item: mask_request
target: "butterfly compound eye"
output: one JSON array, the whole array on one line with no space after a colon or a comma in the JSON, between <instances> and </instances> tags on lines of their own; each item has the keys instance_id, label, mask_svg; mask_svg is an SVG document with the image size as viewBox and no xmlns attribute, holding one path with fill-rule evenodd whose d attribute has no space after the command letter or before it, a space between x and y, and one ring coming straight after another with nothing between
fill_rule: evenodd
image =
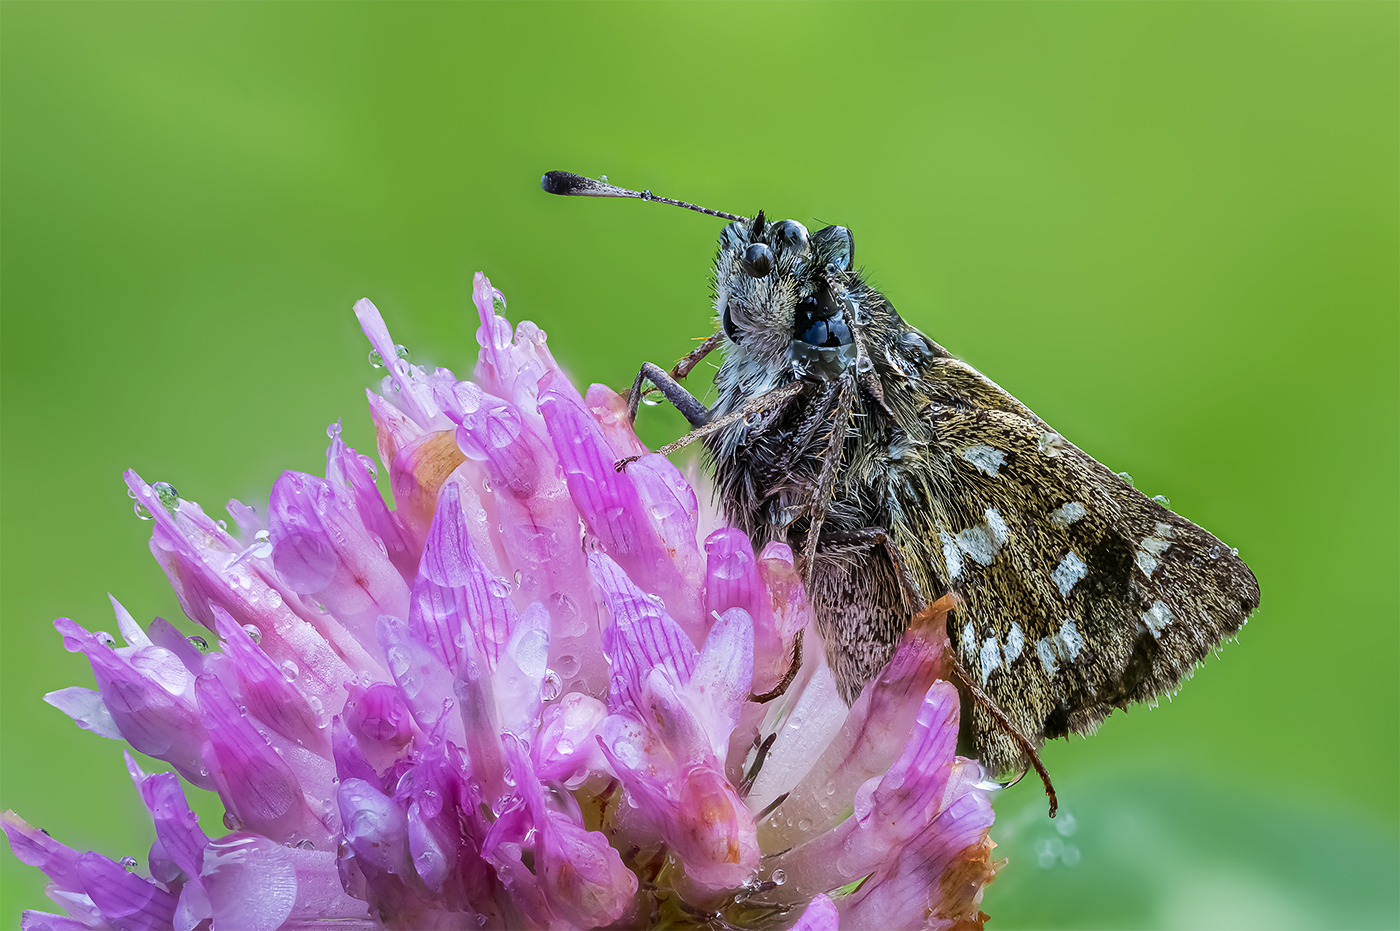
<instances>
[{"instance_id":1,"label":"butterfly compound eye","mask_svg":"<svg viewBox=\"0 0 1400 931\"><path fill-rule=\"evenodd\" d=\"M765 243L755 243L748 246L741 257L740 264L743 270L749 277L758 278L765 278L771 272L773 255L770 249Z\"/></svg>"},{"instance_id":2,"label":"butterfly compound eye","mask_svg":"<svg viewBox=\"0 0 1400 931\"><path fill-rule=\"evenodd\" d=\"M854 247L853 236L850 230L842 226L828 226L817 232L812 239L814 250L824 257L826 263L842 271L847 271L851 268L854 256Z\"/></svg>"}]
</instances>

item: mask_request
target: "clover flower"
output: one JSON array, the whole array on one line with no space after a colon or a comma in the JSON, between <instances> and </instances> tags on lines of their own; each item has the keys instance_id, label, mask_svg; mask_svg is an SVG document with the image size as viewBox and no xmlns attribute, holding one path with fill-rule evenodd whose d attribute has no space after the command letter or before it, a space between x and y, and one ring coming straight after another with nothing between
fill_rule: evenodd
<instances>
[{"instance_id":1,"label":"clover flower","mask_svg":"<svg viewBox=\"0 0 1400 931\"><path fill-rule=\"evenodd\" d=\"M475 382L410 364L368 299L354 309L386 375L380 393L366 392L397 509L379 495L374 462L346 445L333 424L324 477L285 471L273 485L266 514L230 500L236 535L167 485L125 474L138 514L154 522L150 546L187 614L210 633L188 639L159 617L144 629L113 599L123 646L64 617L55 622L66 648L89 658L98 689L66 688L45 697L81 726L166 762L176 771L147 775L127 753L128 770L157 830L146 866L69 848L7 812L2 823L16 855L49 875L48 895L72 917L26 911L24 929L60 929L489 928L794 927L804 929L981 927L981 889L993 876L990 804L977 763L955 757L959 694L942 677L947 640L937 613L905 634L889 664L849 709L839 699L789 547L773 543L757 554L741 531L721 526L703 535L697 494L675 466L639 443L618 395L598 384L581 397L549 354L544 333L527 321L512 333L501 293L479 274L473 290L481 321ZM177 774L222 798L227 834L212 839L189 808ZM800 635L807 643L798 675L775 701L751 701L783 680ZM642 455L621 473L616 459Z\"/></svg>"}]
</instances>

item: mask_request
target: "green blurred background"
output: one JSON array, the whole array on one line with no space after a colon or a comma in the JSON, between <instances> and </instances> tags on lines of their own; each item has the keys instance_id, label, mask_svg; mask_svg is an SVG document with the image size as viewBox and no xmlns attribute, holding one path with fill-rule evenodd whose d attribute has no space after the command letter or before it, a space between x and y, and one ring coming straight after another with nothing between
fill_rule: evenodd
<instances>
[{"instance_id":1,"label":"green blurred background","mask_svg":"<svg viewBox=\"0 0 1400 931\"><path fill-rule=\"evenodd\" d=\"M563 168L737 212L841 223L855 230L860 261L908 319L997 380L1083 448L1239 548L1260 578L1264 605L1250 625L1169 704L1113 717L1094 739L1055 743L1045 754L1069 816L1049 823L1038 785L1004 792L995 837L1012 862L985 896L993 927L1396 927L1400 692L1397 610L1397 166L1400 162L1400 8L1391 3L792 5L5 4L0 9L0 251L3 257L0 802L73 846L144 859L151 834L113 743L77 729L39 696L92 678L49 626L59 614L114 631L108 590L141 619L180 616L119 480L125 467L171 483L219 517L229 496L262 503L280 469L321 470L327 423L342 417L351 443L373 449L362 389L376 378L349 307L370 295L414 358L469 372L475 352L470 273L483 268L507 294L512 317L536 320L577 380L624 385L644 359L668 363L709 330L707 272L720 222L651 204L553 199L538 190L542 171ZM1 853L0 927L16 927L21 907L45 907L39 875ZM655 445L679 434L683 422L668 407L643 410L642 436ZM219 806L206 798L198 806L217 833Z\"/></svg>"}]
</instances>

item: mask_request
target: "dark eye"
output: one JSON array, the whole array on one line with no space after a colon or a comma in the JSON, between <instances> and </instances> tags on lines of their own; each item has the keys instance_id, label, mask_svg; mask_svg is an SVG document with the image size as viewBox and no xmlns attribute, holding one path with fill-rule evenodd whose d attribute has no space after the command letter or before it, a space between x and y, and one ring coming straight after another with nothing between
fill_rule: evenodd
<instances>
[{"instance_id":1,"label":"dark eye","mask_svg":"<svg viewBox=\"0 0 1400 931\"><path fill-rule=\"evenodd\" d=\"M824 301L815 296L806 298L798 303L795 315L794 334L798 340L817 347L834 348L852 343L852 336L844 317L835 301L826 291L819 292Z\"/></svg>"},{"instance_id":2,"label":"dark eye","mask_svg":"<svg viewBox=\"0 0 1400 931\"><path fill-rule=\"evenodd\" d=\"M805 226L797 221L788 219L776 224L773 233L775 243L784 251L793 250L802 251L808 246L809 235Z\"/></svg>"},{"instance_id":3,"label":"dark eye","mask_svg":"<svg viewBox=\"0 0 1400 931\"><path fill-rule=\"evenodd\" d=\"M812 236L813 249L824 257L827 264L835 266L839 271L848 271L851 267L854 256L853 236L848 228L840 226L827 226Z\"/></svg>"},{"instance_id":4,"label":"dark eye","mask_svg":"<svg viewBox=\"0 0 1400 931\"><path fill-rule=\"evenodd\" d=\"M770 249L765 243L753 243L746 248L740 261L741 268L749 276L755 278L764 278L771 272L773 255Z\"/></svg>"}]
</instances>

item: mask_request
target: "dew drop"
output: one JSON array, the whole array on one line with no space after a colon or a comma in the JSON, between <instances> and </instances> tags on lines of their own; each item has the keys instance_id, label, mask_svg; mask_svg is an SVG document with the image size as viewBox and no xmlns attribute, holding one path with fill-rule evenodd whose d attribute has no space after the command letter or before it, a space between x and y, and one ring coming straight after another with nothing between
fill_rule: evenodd
<instances>
[{"instance_id":1,"label":"dew drop","mask_svg":"<svg viewBox=\"0 0 1400 931\"><path fill-rule=\"evenodd\" d=\"M659 405L661 401L656 395L648 393L642 395L641 401L644 405L654 407Z\"/></svg>"},{"instance_id":2,"label":"dew drop","mask_svg":"<svg viewBox=\"0 0 1400 931\"><path fill-rule=\"evenodd\" d=\"M149 521L153 519L153 515L138 501L134 505L133 509L136 516L143 521Z\"/></svg>"},{"instance_id":3,"label":"dew drop","mask_svg":"<svg viewBox=\"0 0 1400 931\"><path fill-rule=\"evenodd\" d=\"M236 831L241 829L242 825L241 821L231 812L225 811L222 819L225 827L232 831Z\"/></svg>"},{"instance_id":4,"label":"dew drop","mask_svg":"<svg viewBox=\"0 0 1400 931\"><path fill-rule=\"evenodd\" d=\"M275 590L270 590L266 598L267 606L271 609L280 608L283 604L283 597Z\"/></svg>"},{"instance_id":5,"label":"dew drop","mask_svg":"<svg viewBox=\"0 0 1400 931\"><path fill-rule=\"evenodd\" d=\"M775 869L771 875L771 881L780 886L786 883L787 877L785 871L782 869Z\"/></svg>"},{"instance_id":6,"label":"dew drop","mask_svg":"<svg viewBox=\"0 0 1400 931\"><path fill-rule=\"evenodd\" d=\"M1170 505L1170 501L1166 496L1158 494L1160 495L1154 495L1151 500L1160 505L1165 507Z\"/></svg>"},{"instance_id":7,"label":"dew drop","mask_svg":"<svg viewBox=\"0 0 1400 931\"><path fill-rule=\"evenodd\" d=\"M1233 557L1238 557L1239 552L1238 548L1234 547L1230 547L1230 552Z\"/></svg>"},{"instance_id":8,"label":"dew drop","mask_svg":"<svg viewBox=\"0 0 1400 931\"><path fill-rule=\"evenodd\" d=\"M579 672L581 665L577 657L571 654L560 656L557 662L559 675L566 679L571 679Z\"/></svg>"},{"instance_id":9,"label":"dew drop","mask_svg":"<svg viewBox=\"0 0 1400 931\"><path fill-rule=\"evenodd\" d=\"M488 582L488 587L492 595L502 598L510 596L511 588L510 584L505 578L495 577Z\"/></svg>"},{"instance_id":10,"label":"dew drop","mask_svg":"<svg viewBox=\"0 0 1400 931\"><path fill-rule=\"evenodd\" d=\"M411 663L408 653L401 648L395 647L388 652L388 658L391 673L397 678L403 676L407 671Z\"/></svg>"},{"instance_id":11,"label":"dew drop","mask_svg":"<svg viewBox=\"0 0 1400 931\"><path fill-rule=\"evenodd\" d=\"M253 641L255 643L260 644L261 638L261 631L255 624L248 624L243 625L243 629Z\"/></svg>"},{"instance_id":12,"label":"dew drop","mask_svg":"<svg viewBox=\"0 0 1400 931\"><path fill-rule=\"evenodd\" d=\"M563 684L559 674L552 669L547 669L541 688L541 696L543 701L548 702L558 699L563 690Z\"/></svg>"},{"instance_id":13,"label":"dew drop","mask_svg":"<svg viewBox=\"0 0 1400 931\"><path fill-rule=\"evenodd\" d=\"M1115 473L1118 477L1129 485L1133 487L1133 477L1127 471Z\"/></svg>"},{"instance_id":14,"label":"dew drop","mask_svg":"<svg viewBox=\"0 0 1400 931\"><path fill-rule=\"evenodd\" d=\"M290 659L286 659L280 665L280 669L284 677L289 681L295 680L299 675L299 668L296 662Z\"/></svg>"},{"instance_id":15,"label":"dew drop","mask_svg":"<svg viewBox=\"0 0 1400 931\"><path fill-rule=\"evenodd\" d=\"M227 532L227 521L220 519L215 522L221 531Z\"/></svg>"},{"instance_id":16,"label":"dew drop","mask_svg":"<svg viewBox=\"0 0 1400 931\"><path fill-rule=\"evenodd\" d=\"M200 653L208 653L210 649L208 643L203 637L197 635L187 636L187 641L193 645Z\"/></svg>"},{"instance_id":17,"label":"dew drop","mask_svg":"<svg viewBox=\"0 0 1400 931\"><path fill-rule=\"evenodd\" d=\"M111 648L115 648L116 644L116 639L112 634L106 631L99 630L94 632L94 637L105 646Z\"/></svg>"},{"instance_id":18,"label":"dew drop","mask_svg":"<svg viewBox=\"0 0 1400 931\"><path fill-rule=\"evenodd\" d=\"M155 482L151 487L166 510L173 515L178 511L180 500L178 492L169 482Z\"/></svg>"},{"instance_id":19,"label":"dew drop","mask_svg":"<svg viewBox=\"0 0 1400 931\"><path fill-rule=\"evenodd\" d=\"M483 491L489 494L493 492L493 487L489 478L483 478L482 483Z\"/></svg>"},{"instance_id":20,"label":"dew drop","mask_svg":"<svg viewBox=\"0 0 1400 931\"><path fill-rule=\"evenodd\" d=\"M805 833L811 830L813 826L813 822L809 819L803 818L798 821L797 827L801 832Z\"/></svg>"},{"instance_id":21,"label":"dew drop","mask_svg":"<svg viewBox=\"0 0 1400 931\"><path fill-rule=\"evenodd\" d=\"M308 838L305 838L297 842L296 847L298 849L308 850L315 849L315 845L313 841Z\"/></svg>"},{"instance_id":22,"label":"dew drop","mask_svg":"<svg viewBox=\"0 0 1400 931\"><path fill-rule=\"evenodd\" d=\"M134 872L137 867L138 863L135 857L127 855L120 858L118 862L127 873Z\"/></svg>"},{"instance_id":23,"label":"dew drop","mask_svg":"<svg viewBox=\"0 0 1400 931\"><path fill-rule=\"evenodd\" d=\"M271 555L273 547L270 541L270 533L266 530L260 530L255 533L254 538L254 544L251 550L253 556L260 558L264 558Z\"/></svg>"},{"instance_id":24,"label":"dew drop","mask_svg":"<svg viewBox=\"0 0 1400 931\"><path fill-rule=\"evenodd\" d=\"M368 355L368 360L372 367L377 369L385 366L381 355L377 349L371 349Z\"/></svg>"}]
</instances>

